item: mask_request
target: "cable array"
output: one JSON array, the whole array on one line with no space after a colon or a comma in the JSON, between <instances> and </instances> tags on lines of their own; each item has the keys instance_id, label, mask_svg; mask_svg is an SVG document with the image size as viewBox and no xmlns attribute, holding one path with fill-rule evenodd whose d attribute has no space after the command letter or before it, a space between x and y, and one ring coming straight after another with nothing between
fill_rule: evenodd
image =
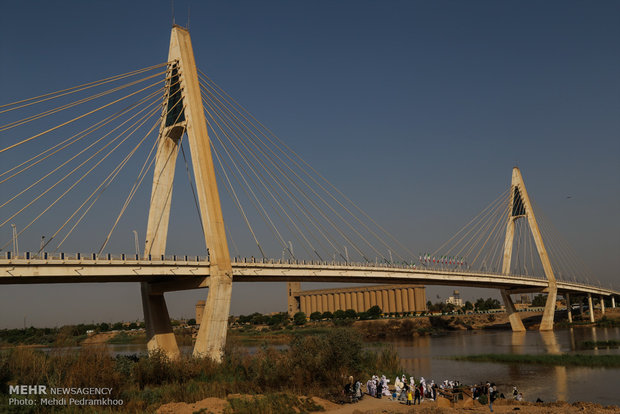
<instances>
[{"instance_id":1,"label":"cable array","mask_svg":"<svg viewBox=\"0 0 620 414\"><path fill-rule=\"evenodd\" d=\"M204 110L211 140L219 183L223 187L231 206L245 225L248 236L254 241L256 254L261 258L274 257L328 261L379 263L394 263L413 265L414 255L327 180L206 75L199 70L199 77Z\"/></svg>"},{"instance_id":2,"label":"cable array","mask_svg":"<svg viewBox=\"0 0 620 414\"><path fill-rule=\"evenodd\" d=\"M509 220L514 220L514 230L511 259L508 274L546 278L538 249L526 213L529 214L520 197L515 198L514 206L511 190L507 189L453 236L434 251L419 256L419 261L425 268L461 271L475 271L489 273L503 273L504 261L504 251ZM556 279L563 281L585 282L589 280L586 266L579 260L577 255L566 240L534 204L532 208L548 256Z\"/></svg>"},{"instance_id":3,"label":"cable array","mask_svg":"<svg viewBox=\"0 0 620 414\"><path fill-rule=\"evenodd\" d=\"M236 258L248 255L247 242L239 244L234 240L251 240L252 252L260 259L318 260L372 265L427 268L463 272L503 273L507 227L516 216L509 274L544 278L544 272L527 217L527 211L516 191L508 189L501 194L458 232L435 251L417 255L380 225L199 69L198 75L203 105L226 222L227 236ZM59 249L93 213L96 204L112 185L118 185L116 193L125 191L125 198L115 215L107 217L113 210L106 204L106 219L112 221L95 255L102 255L156 160L157 146L165 125L175 125L184 119L181 74L175 61L159 64L0 106L0 229L10 224L14 227L13 237L0 245L3 251L38 222L50 237L41 240L39 252ZM557 279L577 281L587 275L586 267L551 223L534 207L540 230ZM181 135L179 143L199 220L200 210ZM50 218L60 218L60 224Z\"/></svg>"},{"instance_id":4,"label":"cable array","mask_svg":"<svg viewBox=\"0 0 620 414\"><path fill-rule=\"evenodd\" d=\"M167 115L164 107L171 84L171 63L166 62L159 64L0 106L0 229L10 224L19 230L13 238L25 236L35 228L40 232L42 227L49 236L41 239L39 252L51 248L56 250L61 247L115 180L121 188L134 166L129 160L145 153L145 160L125 202L99 252L101 254L129 203L152 165L156 141L154 132L161 123L161 117ZM0 250L5 250L14 240L10 239L0 245ZM141 148L145 142L151 142L146 151ZM61 224L54 222L61 217Z\"/></svg>"}]
</instances>

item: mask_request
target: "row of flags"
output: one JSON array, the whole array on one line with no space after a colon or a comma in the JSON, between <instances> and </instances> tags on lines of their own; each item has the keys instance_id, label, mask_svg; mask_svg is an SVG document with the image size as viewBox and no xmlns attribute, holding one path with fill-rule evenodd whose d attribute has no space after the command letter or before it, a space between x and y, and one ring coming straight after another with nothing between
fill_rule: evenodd
<instances>
[{"instance_id":1,"label":"row of flags","mask_svg":"<svg viewBox=\"0 0 620 414\"><path fill-rule=\"evenodd\" d=\"M451 256L432 256L427 253L423 255L421 253L418 260L422 263L434 264L438 264L455 265L460 266L467 265L463 257Z\"/></svg>"}]
</instances>

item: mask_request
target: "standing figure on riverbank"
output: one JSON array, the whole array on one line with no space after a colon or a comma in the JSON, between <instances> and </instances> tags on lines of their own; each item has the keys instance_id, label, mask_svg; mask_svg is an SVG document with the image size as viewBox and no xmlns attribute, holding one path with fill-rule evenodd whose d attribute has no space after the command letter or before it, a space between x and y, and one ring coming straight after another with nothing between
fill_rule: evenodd
<instances>
[{"instance_id":1,"label":"standing figure on riverbank","mask_svg":"<svg viewBox=\"0 0 620 414\"><path fill-rule=\"evenodd\" d=\"M490 412L493 412L493 403L497 397L497 389L494 383L490 384L488 395L489 401Z\"/></svg>"},{"instance_id":2,"label":"standing figure on riverbank","mask_svg":"<svg viewBox=\"0 0 620 414\"><path fill-rule=\"evenodd\" d=\"M418 387L414 387L415 391L415 392L414 396L415 394L414 405L417 400L417 404L420 405L420 399L421 401L420 393L420 389Z\"/></svg>"},{"instance_id":3,"label":"standing figure on riverbank","mask_svg":"<svg viewBox=\"0 0 620 414\"><path fill-rule=\"evenodd\" d=\"M399 377L397 376L396 376L394 384L396 394L399 396L401 392L402 388L402 384L403 385Z\"/></svg>"},{"instance_id":4,"label":"standing figure on riverbank","mask_svg":"<svg viewBox=\"0 0 620 414\"><path fill-rule=\"evenodd\" d=\"M389 380L384 376L386 375L382 375L381 382L382 380L382 391L383 395L388 396L388 397L391 396L391 392L390 394L388 383L389 385Z\"/></svg>"},{"instance_id":5,"label":"standing figure on riverbank","mask_svg":"<svg viewBox=\"0 0 620 414\"><path fill-rule=\"evenodd\" d=\"M419 389L419 391L421 400L424 400L424 395L425 391L424 380L422 376L418 389Z\"/></svg>"},{"instance_id":6,"label":"standing figure on riverbank","mask_svg":"<svg viewBox=\"0 0 620 414\"><path fill-rule=\"evenodd\" d=\"M375 397L376 395L376 383L374 375L373 378L369 379L367 383L367 392L370 396Z\"/></svg>"}]
</instances>

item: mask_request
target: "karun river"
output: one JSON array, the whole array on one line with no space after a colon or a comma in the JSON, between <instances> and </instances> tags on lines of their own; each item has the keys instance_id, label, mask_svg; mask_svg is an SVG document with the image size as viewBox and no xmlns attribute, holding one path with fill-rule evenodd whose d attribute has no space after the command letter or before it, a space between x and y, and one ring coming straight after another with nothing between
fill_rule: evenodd
<instances>
[{"instance_id":1,"label":"karun river","mask_svg":"<svg viewBox=\"0 0 620 414\"><path fill-rule=\"evenodd\" d=\"M402 359L402 366L417 378L422 376L428 381L458 380L466 384L474 384L488 381L497 383L498 390L510 397L513 385L517 387L527 401L534 401L539 398L546 402L560 400L571 402L578 401L590 401L606 405L613 404L620 405L620 393L618 393L618 382L620 378L620 369L612 368L570 367L517 364L466 362L444 359L450 356L494 353L499 354L543 354L566 353L595 354L619 354L619 349L583 350L582 346L584 341L603 341L620 339L620 328L606 328L580 327L546 332L530 331L519 333L508 331L470 331L451 333L441 336L426 336L392 342Z\"/></svg>"},{"instance_id":2,"label":"karun river","mask_svg":"<svg viewBox=\"0 0 620 414\"><path fill-rule=\"evenodd\" d=\"M577 327L549 332L528 331L519 334L508 331L460 331L438 336L422 336L409 339L391 340L383 343L395 346L402 360L402 365L407 375L422 376L429 382L433 380L438 383L446 379L457 380L469 385L488 381L496 383L498 390L510 398L513 386L517 386L527 401L534 401L539 398L546 402L560 400L571 402L578 401L588 401L606 405L615 404L620 406L620 395L618 388L620 368L567 367L535 365L468 362L455 361L445 358L450 356L494 353L499 354L546 354L562 353L601 354L619 354L619 349L583 350L582 346L585 341L620 340L620 328ZM112 354L132 354L146 352L146 344L128 344L124 345L108 345ZM191 347L182 347L182 352L191 353ZM248 347L252 353L256 347Z\"/></svg>"}]
</instances>

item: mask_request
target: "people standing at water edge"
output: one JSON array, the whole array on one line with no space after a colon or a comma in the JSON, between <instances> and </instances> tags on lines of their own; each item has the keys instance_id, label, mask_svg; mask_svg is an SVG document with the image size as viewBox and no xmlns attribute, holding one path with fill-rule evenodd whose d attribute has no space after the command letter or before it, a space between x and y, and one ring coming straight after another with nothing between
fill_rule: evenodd
<instances>
[{"instance_id":1,"label":"people standing at water edge","mask_svg":"<svg viewBox=\"0 0 620 414\"><path fill-rule=\"evenodd\" d=\"M493 412L493 403L497 397L497 389L494 383L493 383L491 384L490 385L488 394L489 400L490 413L491 412Z\"/></svg>"},{"instance_id":2,"label":"people standing at water edge","mask_svg":"<svg viewBox=\"0 0 620 414\"><path fill-rule=\"evenodd\" d=\"M415 390L415 394L414 405L417 400L417 404L420 405L420 389L418 387L414 387Z\"/></svg>"}]
</instances>

